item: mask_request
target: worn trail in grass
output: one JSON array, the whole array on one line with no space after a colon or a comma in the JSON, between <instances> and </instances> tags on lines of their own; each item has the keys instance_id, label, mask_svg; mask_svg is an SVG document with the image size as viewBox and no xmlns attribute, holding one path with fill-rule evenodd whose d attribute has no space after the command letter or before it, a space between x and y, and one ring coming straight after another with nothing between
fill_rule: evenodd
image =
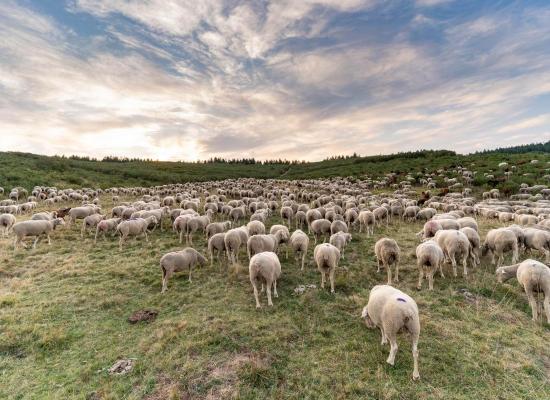
<instances>
[{"instance_id":1,"label":"worn trail in grass","mask_svg":"<svg viewBox=\"0 0 550 400\"><path fill-rule=\"evenodd\" d=\"M138 238L119 251L116 239L108 238L94 246L91 237L80 240L78 227L64 227L52 236L53 244L39 243L37 250L11 250L12 240L0 239L0 398L14 399L85 398L93 393L100 399L229 398L333 399L337 398L438 399L508 399L513 398L546 399L550 397L550 328L531 322L529 306L515 280L501 286L494 280L494 268L486 261L467 278L452 278L447 265L447 279L436 278L434 292L415 290L417 275L413 253L417 243L414 235L422 224L397 224L377 230L372 238L356 233L342 263L350 269L337 273L336 294L316 288L297 296L293 289L300 284L320 284L320 277L312 262L312 244L306 271L301 272L292 258L282 259L283 273L274 307L267 309L265 296L261 298L264 308L256 311L244 255L240 254L243 266L220 272L217 265L196 270L191 285L184 274L171 278L167 294L160 295L161 276L158 262L163 253L182 248L173 231L153 232L149 245ZM408 338L402 336L394 368L385 363L389 349L380 345L380 332L366 329L359 317L371 287L385 281L385 273L377 274L372 250L375 241L384 235L397 239L404 254L398 287L416 298L421 312L420 366L421 382L411 381L412 359ZM129 325L126 318L141 307L160 310L158 318L150 324ZM135 367L128 375L110 376L106 370L119 358L135 358ZM467 300L459 291L462 287L475 295L475 300ZM204 252L205 240L196 238L197 249ZM483 235L492 225L481 220Z\"/></svg>"}]
</instances>

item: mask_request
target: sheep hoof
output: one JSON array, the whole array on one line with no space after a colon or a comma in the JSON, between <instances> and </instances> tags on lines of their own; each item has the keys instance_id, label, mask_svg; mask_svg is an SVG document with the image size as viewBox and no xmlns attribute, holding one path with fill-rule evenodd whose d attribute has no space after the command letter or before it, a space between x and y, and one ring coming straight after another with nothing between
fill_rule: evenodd
<instances>
[{"instance_id":1,"label":"sheep hoof","mask_svg":"<svg viewBox=\"0 0 550 400\"><path fill-rule=\"evenodd\" d=\"M389 365L394 366L394 360L392 360L388 359L387 362Z\"/></svg>"},{"instance_id":2,"label":"sheep hoof","mask_svg":"<svg viewBox=\"0 0 550 400\"><path fill-rule=\"evenodd\" d=\"M420 375L418 374L413 374L413 380L415 380L415 381L420 379Z\"/></svg>"}]
</instances>

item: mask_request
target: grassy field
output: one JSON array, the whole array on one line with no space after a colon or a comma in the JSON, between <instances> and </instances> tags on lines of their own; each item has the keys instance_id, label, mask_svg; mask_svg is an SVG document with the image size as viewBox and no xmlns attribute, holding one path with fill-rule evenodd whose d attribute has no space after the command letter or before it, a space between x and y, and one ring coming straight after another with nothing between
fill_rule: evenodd
<instances>
[{"instance_id":1,"label":"grassy field","mask_svg":"<svg viewBox=\"0 0 550 400\"><path fill-rule=\"evenodd\" d=\"M294 399L550 399L550 326L533 323L524 294L515 280L503 285L495 282L494 269L486 260L467 278L452 278L447 265L446 279L436 278L434 292L415 290L417 275L413 253L417 243L414 236L422 224L397 224L376 230L373 237L355 233L342 264L350 270L337 272L336 295L317 288L297 296L293 289L301 284L320 284L320 276L313 265L310 245L309 264L302 273L291 258L282 260L283 272L273 309L267 307L265 296L261 297L263 308L256 311L245 265L222 272L217 265L196 270L190 284L185 273L170 280L167 294L160 295L161 274L158 263L162 254L181 248L173 231L153 232L149 245L140 239L131 242L120 252L116 239L100 240L95 247L91 238L80 240L78 227L63 227L52 236L52 247L43 242L35 249L12 251L11 240L0 238L0 399L254 399L261 398ZM377 239L386 235L397 239L404 254L398 287L415 297L421 312L420 382L412 382L412 358L408 338L402 336L394 368L385 363L390 348L381 346L379 331L366 329L359 316L372 286L385 282L385 273L376 274L373 246ZM126 320L132 312L144 308L157 309L160 315L154 322L131 325ZM135 358L135 368L124 376L109 375L107 369L119 358ZM495 222L480 221L482 237ZM196 239L196 249L204 251L205 239ZM110 209L110 200L102 197L103 209ZM462 288L473 294L471 298L461 293Z\"/></svg>"},{"instance_id":2,"label":"grassy field","mask_svg":"<svg viewBox=\"0 0 550 400\"><path fill-rule=\"evenodd\" d=\"M418 181L422 174L443 171L443 175L437 178L440 187L444 186L443 176L455 176L453 172L458 165L477 172L473 185L485 189L496 187L508 194L517 192L521 183L534 184L544 181L543 176L549 174L550 150L550 142L539 147L546 150L542 152L513 153L511 148L509 153L494 152L482 154L460 155L450 151L422 151L389 155L336 159L314 162L286 164L198 163L145 161L117 162L90 161L12 152L0 152L0 187L7 189L20 185L29 189L35 186L56 186L60 188L99 187L104 188L116 186L149 186L183 182L218 180L230 178L268 178L305 179L342 176L381 178L390 172L395 173L397 183L409 174ZM504 175L505 169L497 167L503 160L517 167L510 179L505 179ZM495 177L488 180L484 177L484 173L491 173ZM530 164L533 159L539 160L539 164Z\"/></svg>"}]
</instances>

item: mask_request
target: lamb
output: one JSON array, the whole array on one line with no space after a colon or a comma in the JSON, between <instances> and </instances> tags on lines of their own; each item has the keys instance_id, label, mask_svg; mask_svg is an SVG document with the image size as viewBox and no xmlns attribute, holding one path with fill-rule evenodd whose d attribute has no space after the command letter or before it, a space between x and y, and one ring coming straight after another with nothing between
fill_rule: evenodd
<instances>
[{"instance_id":1,"label":"lamb","mask_svg":"<svg viewBox=\"0 0 550 400\"><path fill-rule=\"evenodd\" d=\"M365 227L367 234L367 236L373 235L374 230L375 218L373 212L368 210L365 210L360 212L358 217L359 223L359 231L361 234L363 227Z\"/></svg>"},{"instance_id":2,"label":"lamb","mask_svg":"<svg viewBox=\"0 0 550 400\"><path fill-rule=\"evenodd\" d=\"M352 239L352 235L350 233L344 232L338 232L331 235L329 242L331 244L338 248L338 249L341 253L342 257L342 259L345 259L345 253L344 255L346 245L350 243Z\"/></svg>"},{"instance_id":3,"label":"lamb","mask_svg":"<svg viewBox=\"0 0 550 400\"><path fill-rule=\"evenodd\" d=\"M393 366L395 361L395 356L398 350L397 335L400 330L404 330L409 332L411 336L413 360L414 360L413 379L417 381L420 377L418 367L418 363L419 353L417 348L420 332L420 322L418 308L416 303L411 297L399 290L389 285L377 285L371 290L367 305L363 308L361 316L367 326L372 329L376 327L380 328L382 338L381 345L390 343L391 348L387 363Z\"/></svg>"},{"instance_id":4,"label":"lamb","mask_svg":"<svg viewBox=\"0 0 550 400\"><path fill-rule=\"evenodd\" d=\"M545 260L548 264L550 261L550 233L544 230L533 228L523 228L524 236L523 240L526 250L537 250L545 255Z\"/></svg>"},{"instance_id":5,"label":"lamb","mask_svg":"<svg viewBox=\"0 0 550 400\"><path fill-rule=\"evenodd\" d=\"M327 241L326 240L326 236L331 233L330 232L331 227L331 223L329 220L321 218L313 221L312 222L310 226L313 233L315 242L314 243L316 244L319 237L323 235L323 242Z\"/></svg>"},{"instance_id":6,"label":"lamb","mask_svg":"<svg viewBox=\"0 0 550 400\"><path fill-rule=\"evenodd\" d=\"M155 216L151 216L146 218L139 218L132 220L128 220L120 222L115 230L120 234L119 249L122 250L122 246L128 236L137 236L143 234L147 242L149 241L147 233L149 224L158 222L157 221Z\"/></svg>"},{"instance_id":7,"label":"lamb","mask_svg":"<svg viewBox=\"0 0 550 400\"><path fill-rule=\"evenodd\" d=\"M511 250L512 252L512 263L516 263L518 259L518 240L516 234L511 229L505 228L499 228L497 229L493 229L488 232L484 243L481 248L481 255L484 256L488 253L491 253L493 266L495 263L495 254L498 258L497 265L498 268L502 265L504 258L504 253Z\"/></svg>"},{"instance_id":8,"label":"lamb","mask_svg":"<svg viewBox=\"0 0 550 400\"><path fill-rule=\"evenodd\" d=\"M27 247L23 241L25 237L31 236L36 238L33 244L34 249L42 234L48 238L48 244L51 245L50 233L59 225L64 225L64 221L60 218L57 218L51 221L37 220L29 220L15 223L12 228L13 231L16 236L14 243L14 251L16 250L17 244L21 243L25 249Z\"/></svg>"},{"instance_id":9,"label":"lamb","mask_svg":"<svg viewBox=\"0 0 550 400\"><path fill-rule=\"evenodd\" d=\"M246 245L248 241L248 232L245 226L236 228L229 230L226 234L224 238L225 246L228 258L231 263L238 263L238 254L241 246Z\"/></svg>"},{"instance_id":10,"label":"lamb","mask_svg":"<svg viewBox=\"0 0 550 400\"><path fill-rule=\"evenodd\" d=\"M205 230L206 234L206 239L208 239L213 235L219 233L225 232L230 229L232 224L231 221L224 221L222 222L210 223L206 226Z\"/></svg>"},{"instance_id":11,"label":"lamb","mask_svg":"<svg viewBox=\"0 0 550 400\"><path fill-rule=\"evenodd\" d=\"M441 277L444 278L442 269L445 258L442 250L436 242L431 240L419 244L416 249L417 266L419 271L419 278L417 286L417 290L421 290L423 277L427 275L429 286L429 290L433 290L433 279L435 272L439 269Z\"/></svg>"},{"instance_id":12,"label":"lamb","mask_svg":"<svg viewBox=\"0 0 550 400\"><path fill-rule=\"evenodd\" d=\"M224 238L226 233L222 232L223 233L216 233L208 239L208 251L211 262L211 267L213 267L214 257L215 252L217 257L221 268L222 262L221 258L225 253L226 251Z\"/></svg>"},{"instance_id":13,"label":"lamb","mask_svg":"<svg viewBox=\"0 0 550 400\"><path fill-rule=\"evenodd\" d=\"M522 287L523 287L528 299L532 312L532 317L533 321L538 321L539 307L537 303L537 298L536 293L544 293L543 307L546 314L547 321L550 325L550 268L541 262L532 259L528 259L518 264L497 268L496 273L498 281L502 283L515 276Z\"/></svg>"},{"instance_id":14,"label":"lamb","mask_svg":"<svg viewBox=\"0 0 550 400\"><path fill-rule=\"evenodd\" d=\"M468 272L467 267L467 262L471 254L471 245L468 239L464 233L457 230L439 230L434 237L434 241L441 247L446 258L450 260L453 268L453 273L454 277L457 277L457 263L462 261L463 267L463 275L466 276Z\"/></svg>"},{"instance_id":15,"label":"lamb","mask_svg":"<svg viewBox=\"0 0 550 400\"><path fill-rule=\"evenodd\" d=\"M307 254L309 243L309 237L303 231L299 230L294 231L290 238L290 245L294 252L296 261L298 261L298 258L301 254L301 269L303 272L304 268L305 259Z\"/></svg>"},{"instance_id":16,"label":"lamb","mask_svg":"<svg viewBox=\"0 0 550 400\"><path fill-rule=\"evenodd\" d=\"M106 217L105 215L99 214L92 214L92 215L85 217L82 225L81 234L81 238L83 238L85 233L88 228L92 228L97 227L97 225L100 221L105 219Z\"/></svg>"},{"instance_id":17,"label":"lamb","mask_svg":"<svg viewBox=\"0 0 550 400\"><path fill-rule=\"evenodd\" d=\"M314 250L314 259L317 265L318 270L321 274L321 287L324 288L326 280L326 275L329 275L331 289L331 293L335 293L334 286L334 279L335 271L338 266L340 258L340 251L333 245L328 243L324 243L316 246Z\"/></svg>"},{"instance_id":18,"label":"lamb","mask_svg":"<svg viewBox=\"0 0 550 400\"><path fill-rule=\"evenodd\" d=\"M106 238L106 234L107 232L111 232L115 233L116 232L116 228L121 221L121 218L112 218L108 219L105 219L101 220L97 223L95 236L94 239L94 243L97 243L97 239L100 233L102 233L105 240Z\"/></svg>"},{"instance_id":19,"label":"lamb","mask_svg":"<svg viewBox=\"0 0 550 400\"><path fill-rule=\"evenodd\" d=\"M265 234L266 233L266 229L264 223L260 221L250 221L246 226L248 230L248 232L250 236L261 234Z\"/></svg>"},{"instance_id":20,"label":"lamb","mask_svg":"<svg viewBox=\"0 0 550 400\"><path fill-rule=\"evenodd\" d=\"M391 266L395 264L396 273L395 276L395 281L398 282L399 280L398 276L399 268L400 253L400 249L396 241L390 238L382 238L376 242L374 249L375 254L377 259L377 263L378 267L377 272L380 272L380 267L383 266L387 269L388 282L391 286L392 280Z\"/></svg>"},{"instance_id":21,"label":"lamb","mask_svg":"<svg viewBox=\"0 0 550 400\"><path fill-rule=\"evenodd\" d=\"M258 253L267 251L276 253L283 236L283 232L278 230L275 234L259 235L249 236L247 243L247 251L249 259L254 255Z\"/></svg>"},{"instance_id":22,"label":"lamb","mask_svg":"<svg viewBox=\"0 0 550 400\"><path fill-rule=\"evenodd\" d=\"M164 293L167 289L168 279L176 272L181 272L188 268L188 275L189 282L192 282L191 275L192 270L196 265L205 266L208 260L201 254L193 248L188 247L180 251L170 252L164 255L160 260L160 265L162 272L162 286L161 293Z\"/></svg>"},{"instance_id":23,"label":"lamb","mask_svg":"<svg viewBox=\"0 0 550 400\"><path fill-rule=\"evenodd\" d=\"M254 295L256 303L256 308L261 308L258 292L258 284L262 283L262 292L265 283L268 301L268 306L273 306L271 295L271 289L273 286L274 295L277 299L278 295L277 290L277 281L281 275L281 266L277 255L273 252L262 252L255 255L250 259L249 268L250 281L253 287Z\"/></svg>"},{"instance_id":24,"label":"lamb","mask_svg":"<svg viewBox=\"0 0 550 400\"><path fill-rule=\"evenodd\" d=\"M0 226L3 230L3 234L6 238L7 237L16 221L16 217L14 215L5 213L7 214L0 214Z\"/></svg>"}]
</instances>

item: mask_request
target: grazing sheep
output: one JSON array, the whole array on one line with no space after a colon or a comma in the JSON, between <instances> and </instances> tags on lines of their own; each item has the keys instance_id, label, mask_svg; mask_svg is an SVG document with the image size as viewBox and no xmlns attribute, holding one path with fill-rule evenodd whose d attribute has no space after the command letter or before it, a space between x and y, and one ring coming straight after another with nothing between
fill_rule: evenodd
<instances>
[{"instance_id":1,"label":"grazing sheep","mask_svg":"<svg viewBox=\"0 0 550 400\"><path fill-rule=\"evenodd\" d=\"M298 261L298 258L301 254L301 269L303 272L304 268L305 259L307 254L309 243L309 237L303 231L299 230L294 231L290 238L290 245L294 252L296 261Z\"/></svg>"},{"instance_id":2,"label":"grazing sheep","mask_svg":"<svg viewBox=\"0 0 550 400\"><path fill-rule=\"evenodd\" d=\"M211 267L213 267L214 258L215 254L220 264L221 269L222 262L221 258L224 256L226 251L224 238L226 233L222 232L223 233L216 233L209 238L208 243L208 251L211 262Z\"/></svg>"},{"instance_id":3,"label":"grazing sheep","mask_svg":"<svg viewBox=\"0 0 550 400\"><path fill-rule=\"evenodd\" d=\"M147 233L149 224L158 222L157 221L155 216L151 216L146 218L139 218L132 220L128 220L120 222L117 226L116 230L120 235L119 245L119 249L122 250L122 246L128 236L137 236L143 234L147 242L149 241Z\"/></svg>"},{"instance_id":4,"label":"grazing sheep","mask_svg":"<svg viewBox=\"0 0 550 400\"><path fill-rule=\"evenodd\" d=\"M496 273L498 281L502 283L515 276L522 287L523 287L528 299L532 312L532 318L534 322L538 319L539 311L539 306L537 303L537 297L536 293L543 293L544 297L543 304L544 310L546 314L547 321L550 325L550 268L541 262L532 259L528 259L520 263L509 266L497 268Z\"/></svg>"},{"instance_id":5,"label":"grazing sheep","mask_svg":"<svg viewBox=\"0 0 550 400\"><path fill-rule=\"evenodd\" d=\"M176 217L173 223L173 231L180 234L179 235L179 243L183 243L183 235L187 233L187 225L189 221L195 215L189 214L184 214Z\"/></svg>"},{"instance_id":6,"label":"grazing sheep","mask_svg":"<svg viewBox=\"0 0 550 400\"><path fill-rule=\"evenodd\" d=\"M350 233L344 232L337 232L333 234L332 234L330 238L329 243L333 245L338 248L338 249L341 253L342 259L345 259L345 247L350 243L352 239L352 235Z\"/></svg>"},{"instance_id":7,"label":"grazing sheep","mask_svg":"<svg viewBox=\"0 0 550 400\"><path fill-rule=\"evenodd\" d=\"M374 249L377 260L378 267L377 272L380 272L380 267L383 266L387 269L388 283L391 286L392 280L391 266L394 265L396 270L395 277L395 281L398 282L399 280L398 276L399 268L400 253L400 249L396 241L390 238L382 238L376 242Z\"/></svg>"},{"instance_id":8,"label":"grazing sheep","mask_svg":"<svg viewBox=\"0 0 550 400\"><path fill-rule=\"evenodd\" d=\"M329 220L321 218L316 220L312 221L310 226L313 233L315 242L314 243L316 244L319 237L323 235L323 242L325 242L327 238L327 237L330 233L331 227L331 223Z\"/></svg>"},{"instance_id":9,"label":"grazing sheep","mask_svg":"<svg viewBox=\"0 0 550 400\"><path fill-rule=\"evenodd\" d=\"M293 211L292 207L286 206L282 207L281 206L280 215L284 222L285 221L287 222L289 227L291 226L291 221L294 215L294 211Z\"/></svg>"},{"instance_id":10,"label":"grazing sheep","mask_svg":"<svg viewBox=\"0 0 550 400\"><path fill-rule=\"evenodd\" d=\"M210 225L210 217L206 216L195 216L191 218L187 221L186 242L193 245L193 233L197 231L205 231L209 223Z\"/></svg>"},{"instance_id":11,"label":"grazing sheep","mask_svg":"<svg viewBox=\"0 0 550 400\"><path fill-rule=\"evenodd\" d=\"M247 243L247 251L249 259L254 255L261 252L272 252L276 253L279 245L282 239L284 233L282 231L278 231L274 234L260 235L249 236Z\"/></svg>"},{"instance_id":12,"label":"grazing sheep","mask_svg":"<svg viewBox=\"0 0 550 400\"><path fill-rule=\"evenodd\" d=\"M50 233L59 225L64 225L64 221L60 218L55 219L50 221L38 220L29 220L15 223L12 228L12 230L16 236L14 242L14 251L16 250L17 244L21 243L24 248L28 248L23 241L24 238L30 236L36 238L33 244L34 249L42 234L48 238L48 244L51 245Z\"/></svg>"},{"instance_id":13,"label":"grazing sheep","mask_svg":"<svg viewBox=\"0 0 550 400\"><path fill-rule=\"evenodd\" d=\"M433 238L437 232L438 231L443 229L442 225L436 220L430 220L425 223L422 230L415 235L418 237L422 240L425 239Z\"/></svg>"},{"instance_id":14,"label":"grazing sheep","mask_svg":"<svg viewBox=\"0 0 550 400\"><path fill-rule=\"evenodd\" d=\"M367 234L367 236L373 235L375 222L375 217L373 212L368 210L365 210L360 212L358 217L359 223L359 232L362 232L363 227L365 227Z\"/></svg>"},{"instance_id":15,"label":"grazing sheep","mask_svg":"<svg viewBox=\"0 0 550 400\"><path fill-rule=\"evenodd\" d=\"M296 229L302 229L307 222L306 219L306 213L303 211L300 210L296 212L295 217L296 225Z\"/></svg>"},{"instance_id":16,"label":"grazing sheep","mask_svg":"<svg viewBox=\"0 0 550 400\"><path fill-rule=\"evenodd\" d=\"M389 224L389 214L388 210L384 207L379 207L375 209L374 208L373 213L375 218L375 222L377 226L380 226L383 220L385 219L386 221L386 225L388 228Z\"/></svg>"},{"instance_id":17,"label":"grazing sheep","mask_svg":"<svg viewBox=\"0 0 550 400\"><path fill-rule=\"evenodd\" d=\"M0 214L0 226L3 230L3 234L6 238L7 237L16 221L16 217L14 215L10 214Z\"/></svg>"},{"instance_id":18,"label":"grazing sheep","mask_svg":"<svg viewBox=\"0 0 550 400\"><path fill-rule=\"evenodd\" d=\"M246 246L248 239L248 232L246 226L241 227L232 229L227 232L224 238L225 246L227 254L228 260L233 264L238 263L238 254L241 246Z\"/></svg>"},{"instance_id":19,"label":"grazing sheep","mask_svg":"<svg viewBox=\"0 0 550 400\"><path fill-rule=\"evenodd\" d=\"M90 206L87 206L71 208L68 213L69 217L69 221L68 225L72 225L77 219L83 219L88 216L93 214L100 213L100 208L96 206L88 205Z\"/></svg>"},{"instance_id":20,"label":"grazing sheep","mask_svg":"<svg viewBox=\"0 0 550 400\"><path fill-rule=\"evenodd\" d=\"M335 271L338 266L340 258L340 251L333 245L328 243L324 243L316 246L314 250L314 259L317 265L318 270L321 274L321 287L324 288L325 287L326 277L328 274L330 281L331 293L335 293L334 286L334 279Z\"/></svg>"},{"instance_id":21,"label":"grazing sheep","mask_svg":"<svg viewBox=\"0 0 550 400\"><path fill-rule=\"evenodd\" d=\"M424 276L428 277L429 290L433 290L433 279L435 272L439 269L441 277L444 278L442 269L445 258L443 251L435 241L429 240L418 245L416 249L417 266L419 271L419 278L417 286L417 290L421 290L422 286L422 281Z\"/></svg>"},{"instance_id":22,"label":"grazing sheep","mask_svg":"<svg viewBox=\"0 0 550 400\"><path fill-rule=\"evenodd\" d=\"M284 225L283 225L276 224L271 226L270 230L270 234L275 234L275 233L280 231L282 233L281 236L279 244L279 250L281 246L281 244L285 244L285 258L288 259L288 244L290 237L290 233L288 228ZM277 253L278 255L278 250Z\"/></svg>"},{"instance_id":23,"label":"grazing sheep","mask_svg":"<svg viewBox=\"0 0 550 400\"><path fill-rule=\"evenodd\" d=\"M526 250L537 250L541 252L545 256L545 260L548 264L550 261L550 232L544 230L533 228L526 228L522 230L524 234L523 241Z\"/></svg>"},{"instance_id":24,"label":"grazing sheep","mask_svg":"<svg viewBox=\"0 0 550 400\"><path fill-rule=\"evenodd\" d=\"M273 306L271 295L271 288L273 287L274 296L278 298L277 287L277 281L281 274L281 266L277 255L273 252L266 251L256 254L250 259L249 268L249 274L251 283L253 287L254 295L256 303L256 308L261 308L258 292L258 284L261 283L263 292L264 284L266 289L268 301L268 306Z\"/></svg>"},{"instance_id":25,"label":"grazing sheep","mask_svg":"<svg viewBox=\"0 0 550 400\"><path fill-rule=\"evenodd\" d=\"M348 226L344 221L338 220L334 220L331 224L330 229L330 233L333 234L337 233L338 232L342 232L347 233L348 231Z\"/></svg>"},{"instance_id":26,"label":"grazing sheep","mask_svg":"<svg viewBox=\"0 0 550 400\"><path fill-rule=\"evenodd\" d=\"M460 228L463 228L468 227L474 229L477 233L479 230L478 225L475 219L471 217L463 217L456 220L456 221L459 225ZM446 229L451 229L449 228L443 228Z\"/></svg>"},{"instance_id":27,"label":"grazing sheep","mask_svg":"<svg viewBox=\"0 0 550 400\"><path fill-rule=\"evenodd\" d=\"M323 217L321 213L318 209L308 209L306 213L306 221L308 225L308 233L311 233L311 225L315 220L322 219Z\"/></svg>"},{"instance_id":28,"label":"grazing sheep","mask_svg":"<svg viewBox=\"0 0 550 400\"><path fill-rule=\"evenodd\" d=\"M116 229L118 225L121 221L121 218L112 218L108 219L104 219L98 222L96 227L96 231L94 239L94 243L97 243L97 239L100 233L104 234L102 235L105 240L107 232L111 232L116 233Z\"/></svg>"},{"instance_id":29,"label":"grazing sheep","mask_svg":"<svg viewBox=\"0 0 550 400\"><path fill-rule=\"evenodd\" d=\"M481 240L477 230L467 226L460 229L459 231L465 234L469 241L471 246L471 253L470 255L471 259L471 263L473 267L480 264L479 253L481 245Z\"/></svg>"},{"instance_id":30,"label":"grazing sheep","mask_svg":"<svg viewBox=\"0 0 550 400\"><path fill-rule=\"evenodd\" d=\"M206 235L206 239L208 239L213 235L219 233L225 232L230 229L232 225L231 221L224 221L222 222L209 223L205 229Z\"/></svg>"},{"instance_id":31,"label":"grazing sheep","mask_svg":"<svg viewBox=\"0 0 550 400\"><path fill-rule=\"evenodd\" d=\"M420 331L420 324L418 308L416 303L411 297L399 290L388 285L377 285L370 292L368 303L363 309L361 316L364 319L366 326L372 329L376 327L380 328L382 338L381 345L390 343L391 348L387 363L393 366L395 361L395 356L398 350L397 337L398 332L402 330L408 331L411 336L412 344L412 351L414 363L413 374L413 379L416 380L420 378L418 367L418 361L419 353L417 348Z\"/></svg>"},{"instance_id":32,"label":"grazing sheep","mask_svg":"<svg viewBox=\"0 0 550 400\"><path fill-rule=\"evenodd\" d=\"M57 212L53 211L54 212L42 212L34 214L31 218L31 220L43 220L50 221L58 217Z\"/></svg>"},{"instance_id":33,"label":"grazing sheep","mask_svg":"<svg viewBox=\"0 0 550 400\"><path fill-rule=\"evenodd\" d=\"M92 214L92 215L85 217L83 221L81 232L81 238L83 238L88 228L92 228L96 227L98 223L106 218L106 216L101 214Z\"/></svg>"},{"instance_id":34,"label":"grazing sheep","mask_svg":"<svg viewBox=\"0 0 550 400\"><path fill-rule=\"evenodd\" d=\"M162 272L162 286L161 293L164 293L167 289L168 279L176 272L181 272L188 268L188 275L189 282L192 282L191 275L193 267L197 265L204 266L208 260L201 254L193 248L188 247L180 251L170 252L164 255L160 260L160 265Z\"/></svg>"},{"instance_id":35,"label":"grazing sheep","mask_svg":"<svg viewBox=\"0 0 550 400\"><path fill-rule=\"evenodd\" d=\"M453 273L454 277L457 277L457 263L462 261L463 267L463 275L467 277L467 262L471 253L471 245L468 239L464 233L457 230L439 230L434 237L434 241L440 246L446 258L450 260L453 268Z\"/></svg>"},{"instance_id":36,"label":"grazing sheep","mask_svg":"<svg viewBox=\"0 0 550 400\"><path fill-rule=\"evenodd\" d=\"M508 251L512 251L512 263L516 263L518 259L518 239L514 231L508 228L499 228L497 229L493 229L489 231L481 248L481 256L485 256L487 253L491 253L492 259L491 263L495 265L495 254L498 258L497 267L501 266L504 260L504 253Z\"/></svg>"},{"instance_id":37,"label":"grazing sheep","mask_svg":"<svg viewBox=\"0 0 550 400\"><path fill-rule=\"evenodd\" d=\"M266 228L264 223L260 221L250 221L246 226L248 230L249 235L251 236L255 235L264 234L266 233Z\"/></svg>"}]
</instances>

